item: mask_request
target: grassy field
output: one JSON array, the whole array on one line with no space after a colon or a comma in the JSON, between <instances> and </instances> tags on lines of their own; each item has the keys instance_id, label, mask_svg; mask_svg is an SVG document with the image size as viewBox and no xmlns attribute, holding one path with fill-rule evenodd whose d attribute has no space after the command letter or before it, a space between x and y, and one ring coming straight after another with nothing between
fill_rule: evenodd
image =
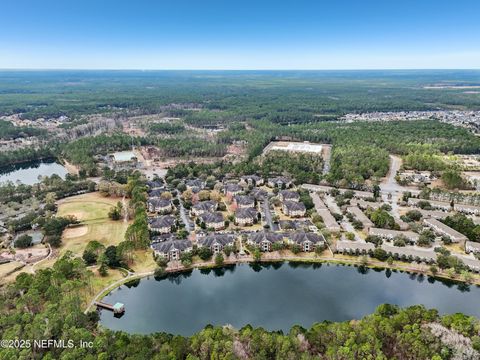
<instances>
[{"instance_id":1,"label":"grassy field","mask_svg":"<svg viewBox=\"0 0 480 360\"><path fill-rule=\"evenodd\" d=\"M107 247L110 245L116 245L124 240L124 235L129 223L122 221L113 221L108 218L108 211L118 203L122 199L116 198L103 197L99 193L95 192L67 198L59 202L58 207L58 216L74 215L80 222L80 226L66 229L62 237L62 245L59 252L62 254L69 250L73 252L76 256L81 256L88 242L92 240L97 240Z\"/></svg>"}]
</instances>

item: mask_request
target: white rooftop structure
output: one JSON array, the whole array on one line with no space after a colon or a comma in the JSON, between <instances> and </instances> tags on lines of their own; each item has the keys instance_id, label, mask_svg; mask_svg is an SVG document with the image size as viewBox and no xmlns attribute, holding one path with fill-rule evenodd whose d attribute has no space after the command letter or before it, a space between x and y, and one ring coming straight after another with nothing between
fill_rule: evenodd
<instances>
[{"instance_id":1,"label":"white rooftop structure","mask_svg":"<svg viewBox=\"0 0 480 360\"><path fill-rule=\"evenodd\" d=\"M306 142L292 142L281 141L277 142L273 142L269 145L268 150L276 150L294 152L314 153L321 154L323 147L323 145Z\"/></svg>"}]
</instances>

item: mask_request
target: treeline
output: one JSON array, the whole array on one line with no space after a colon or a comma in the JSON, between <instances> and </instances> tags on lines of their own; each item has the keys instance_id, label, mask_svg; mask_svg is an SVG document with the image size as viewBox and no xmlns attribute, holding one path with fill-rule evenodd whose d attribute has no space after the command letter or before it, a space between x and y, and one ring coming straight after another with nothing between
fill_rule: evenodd
<instances>
[{"instance_id":1,"label":"treeline","mask_svg":"<svg viewBox=\"0 0 480 360\"><path fill-rule=\"evenodd\" d=\"M56 157L56 148L57 148L55 144L49 144L51 145L38 148L30 147L21 148L16 150L6 151L0 151L0 168L6 169L9 166L28 162L41 160L46 159L51 159Z\"/></svg>"},{"instance_id":2,"label":"treeline","mask_svg":"<svg viewBox=\"0 0 480 360\"><path fill-rule=\"evenodd\" d=\"M389 359L440 360L469 355L475 359L480 349L479 322L476 318L459 314L440 316L436 310L429 310L419 305L403 309L387 304L379 306L374 313L356 321L315 323L309 330L296 325L287 333L280 331L271 332L247 325L238 331L230 327L210 326L190 337L158 333L150 335L138 335L112 331L98 326L99 314L95 311L84 315L82 297L92 284L93 279L83 260L67 253L57 261L52 268L40 269L35 274L21 273L14 283L5 287L0 293L0 333L3 340L21 339L72 340L77 344L81 341L94 343L92 347L72 347L27 348L1 347L0 354L1 359L33 358L66 359L189 359L332 359L356 360L361 359ZM439 332L446 334L451 339L460 334L468 339L457 354L451 341L447 345L445 336L439 336Z\"/></svg>"},{"instance_id":3,"label":"treeline","mask_svg":"<svg viewBox=\"0 0 480 360\"><path fill-rule=\"evenodd\" d=\"M25 126L15 126L9 121L0 120L0 139L13 139L25 137L46 135L47 131L44 129L37 128Z\"/></svg>"},{"instance_id":4,"label":"treeline","mask_svg":"<svg viewBox=\"0 0 480 360\"><path fill-rule=\"evenodd\" d=\"M124 243L129 243L135 249L147 249L150 243L150 238L148 226L148 220L145 205L147 199L145 182L142 178L140 172L136 172L129 177L126 188L127 196L130 198L129 203L129 207L133 215L133 222L126 230Z\"/></svg>"},{"instance_id":5,"label":"treeline","mask_svg":"<svg viewBox=\"0 0 480 360\"><path fill-rule=\"evenodd\" d=\"M187 156L194 157L223 157L226 153L226 145L218 142L201 138L190 136L179 136L172 138L159 138L151 139L151 142L158 146L162 150L162 154L167 157L183 157Z\"/></svg>"},{"instance_id":6,"label":"treeline","mask_svg":"<svg viewBox=\"0 0 480 360\"><path fill-rule=\"evenodd\" d=\"M55 194L55 198L59 199L74 195L81 192L90 192L95 190L95 183L85 179L81 179L77 176L68 174L64 181L59 175L54 174L49 177L43 177L40 182L32 185L20 184L19 185L9 182L0 185L0 202L6 203L12 201L21 203L24 200L32 197L32 196L42 201L46 198L47 194L51 193Z\"/></svg>"},{"instance_id":7,"label":"treeline","mask_svg":"<svg viewBox=\"0 0 480 360\"><path fill-rule=\"evenodd\" d=\"M177 134L181 133L185 131L185 126L180 123L153 123L148 126L148 129L151 133L156 134Z\"/></svg>"}]
</instances>

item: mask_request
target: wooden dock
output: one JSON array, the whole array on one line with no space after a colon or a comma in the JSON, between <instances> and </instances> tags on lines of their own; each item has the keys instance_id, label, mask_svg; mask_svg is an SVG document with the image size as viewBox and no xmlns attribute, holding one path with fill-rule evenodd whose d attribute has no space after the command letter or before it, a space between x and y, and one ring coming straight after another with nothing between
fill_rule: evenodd
<instances>
[{"instance_id":1,"label":"wooden dock","mask_svg":"<svg viewBox=\"0 0 480 360\"><path fill-rule=\"evenodd\" d=\"M93 304L97 306L97 307L105 309L114 312L114 314L123 314L125 311L125 307L123 303L115 303L114 305L98 301Z\"/></svg>"}]
</instances>

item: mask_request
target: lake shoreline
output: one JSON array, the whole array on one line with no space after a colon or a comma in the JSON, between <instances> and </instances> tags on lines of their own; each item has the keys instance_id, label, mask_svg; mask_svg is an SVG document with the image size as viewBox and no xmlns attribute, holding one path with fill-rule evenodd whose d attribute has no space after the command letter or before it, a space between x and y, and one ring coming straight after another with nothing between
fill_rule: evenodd
<instances>
[{"instance_id":1,"label":"lake shoreline","mask_svg":"<svg viewBox=\"0 0 480 360\"><path fill-rule=\"evenodd\" d=\"M438 274L434 275L421 270L406 266L390 266L386 263L376 262L365 265L360 264L360 261L351 261L347 259L305 258L293 256L288 256L280 258L263 259L260 261L254 261L252 257L246 257L241 259L229 260L225 260L222 265L215 264L214 261L194 263L188 267L182 265L165 269L165 276L184 273L197 269L199 270L206 269L218 269L227 266L245 264L257 264L261 265L267 263L283 263L324 264L331 264L345 266L351 266L359 268L363 267L367 269L380 270L389 270L402 273L423 275L439 281L448 282L460 285L463 284L467 286L475 286L480 287L480 281L476 281L468 283L459 279L454 279L442 274ZM94 306L93 301L99 301L115 290L129 282L151 277L154 276L154 270L148 272L137 274L134 273L109 285L96 295L85 310L86 314Z\"/></svg>"},{"instance_id":2,"label":"lake shoreline","mask_svg":"<svg viewBox=\"0 0 480 360\"><path fill-rule=\"evenodd\" d=\"M161 276L155 277L152 272L121 280L119 284L106 292L104 302L125 304L127 309L126 316L117 319L107 312L101 311L99 327L116 331L124 331L134 334L146 334L160 332L189 336L190 331L197 332L206 324L229 324L238 329L248 323L255 327L264 327L270 331L290 329L294 324L309 327L312 319L318 322L327 321L340 322L363 318L381 304L394 304L400 307L407 307L421 304L428 308L434 308L444 315L459 312L480 317L476 303L480 287L463 286L463 282L440 279L426 274L412 275L408 272L394 269L386 270L373 266L364 267L327 261L304 261L297 259L286 261L277 259L263 262L242 261L226 263L221 266L209 263L199 263L189 268L181 267L169 269ZM280 318L263 315L280 311L286 306L300 306L302 310ZM241 303L245 309L254 307L254 315L246 318L235 310ZM197 309L194 314L184 313L179 309L188 308L190 303L194 303ZM349 299L353 296L359 299L357 306L352 307ZM224 303L230 305L223 307L217 306ZM211 306L216 308L211 314Z\"/></svg>"}]
</instances>

